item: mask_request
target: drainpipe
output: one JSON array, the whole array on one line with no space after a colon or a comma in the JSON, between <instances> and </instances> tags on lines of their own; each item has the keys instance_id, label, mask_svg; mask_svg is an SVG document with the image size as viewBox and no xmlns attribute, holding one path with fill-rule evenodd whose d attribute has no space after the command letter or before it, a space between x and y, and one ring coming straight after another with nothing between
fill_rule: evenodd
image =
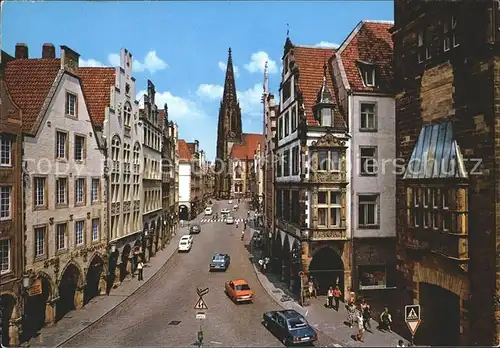
<instances>
[{"instance_id":1,"label":"drainpipe","mask_svg":"<svg viewBox=\"0 0 500 348\"><path fill-rule=\"evenodd\" d=\"M354 277L357 273L355 269L354 237L355 222L352 217L355 210L354 195L350 194L350 220L350 229L351 231L350 236L351 256L350 254L351 270L350 274L351 280L350 287L353 292L355 287L354 281ZM347 90L348 102L348 111L347 109L348 120L347 124L348 128L348 135L351 129L350 125L352 117L351 113L354 109L354 97L351 89ZM350 151L351 153L350 158L350 162L351 172L349 177L351 188L350 192L354 193L354 187L352 178L354 177L352 170L355 164L354 154L353 147L353 138L351 135ZM347 295L345 292L344 294L346 297Z\"/></svg>"}]
</instances>

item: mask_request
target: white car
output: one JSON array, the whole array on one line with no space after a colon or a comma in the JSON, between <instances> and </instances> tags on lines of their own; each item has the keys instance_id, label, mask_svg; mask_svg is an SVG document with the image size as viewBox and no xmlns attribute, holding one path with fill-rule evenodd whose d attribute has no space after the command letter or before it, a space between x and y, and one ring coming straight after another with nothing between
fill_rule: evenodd
<instances>
[{"instance_id":1,"label":"white car","mask_svg":"<svg viewBox=\"0 0 500 348\"><path fill-rule=\"evenodd\" d=\"M232 216L228 216L226 219L226 224L234 224L235 221L233 217Z\"/></svg>"},{"instance_id":2,"label":"white car","mask_svg":"<svg viewBox=\"0 0 500 348\"><path fill-rule=\"evenodd\" d=\"M225 208L221 210L221 214L229 214L230 213L230 209L226 208Z\"/></svg>"},{"instance_id":3,"label":"white car","mask_svg":"<svg viewBox=\"0 0 500 348\"><path fill-rule=\"evenodd\" d=\"M213 212L211 207L207 207L205 210L205 214L206 216L211 215L212 215Z\"/></svg>"},{"instance_id":4,"label":"white car","mask_svg":"<svg viewBox=\"0 0 500 348\"><path fill-rule=\"evenodd\" d=\"M231 200L230 199L228 203L231 204L234 202Z\"/></svg>"},{"instance_id":5,"label":"white car","mask_svg":"<svg viewBox=\"0 0 500 348\"><path fill-rule=\"evenodd\" d=\"M191 250L194 238L192 237L194 236L186 235L180 239L178 247L178 252L188 252Z\"/></svg>"}]
</instances>

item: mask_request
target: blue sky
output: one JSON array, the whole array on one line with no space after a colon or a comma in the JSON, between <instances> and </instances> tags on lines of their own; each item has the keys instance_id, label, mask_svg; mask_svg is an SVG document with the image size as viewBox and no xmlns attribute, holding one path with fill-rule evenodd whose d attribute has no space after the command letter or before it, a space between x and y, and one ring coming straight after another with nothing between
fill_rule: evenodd
<instances>
[{"instance_id":1,"label":"blue sky","mask_svg":"<svg viewBox=\"0 0 500 348\"><path fill-rule=\"evenodd\" d=\"M264 61L269 60L271 90L277 92L280 80L281 60L288 22L292 42L303 45L340 44L361 19L393 20L393 1L333 1L329 2L295 1L172 2L65 2L3 2L2 19L2 49L13 55L16 42L25 42L29 47L30 57L40 57L42 44L49 41L57 46L66 45L80 53L82 65L110 65L115 63L114 58L122 46L132 52L136 61L137 91L145 90L148 78L156 85L158 106L162 107L164 102L168 103L170 117L178 123L180 136L188 141L198 140L210 159L215 158L216 132L219 103L224 79L224 67L227 60L228 47L232 47L234 64L237 70L236 84L242 109L244 132L262 133L262 108L261 99Z\"/></svg>"}]
</instances>

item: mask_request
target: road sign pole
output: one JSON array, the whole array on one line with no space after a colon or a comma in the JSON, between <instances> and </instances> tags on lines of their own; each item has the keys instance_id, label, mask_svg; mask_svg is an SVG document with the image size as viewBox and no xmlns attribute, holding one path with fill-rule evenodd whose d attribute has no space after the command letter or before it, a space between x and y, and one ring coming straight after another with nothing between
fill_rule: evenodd
<instances>
[{"instance_id":1,"label":"road sign pole","mask_svg":"<svg viewBox=\"0 0 500 348\"><path fill-rule=\"evenodd\" d=\"M411 345L414 346L415 346L414 341L414 336L412 333L411 338Z\"/></svg>"}]
</instances>

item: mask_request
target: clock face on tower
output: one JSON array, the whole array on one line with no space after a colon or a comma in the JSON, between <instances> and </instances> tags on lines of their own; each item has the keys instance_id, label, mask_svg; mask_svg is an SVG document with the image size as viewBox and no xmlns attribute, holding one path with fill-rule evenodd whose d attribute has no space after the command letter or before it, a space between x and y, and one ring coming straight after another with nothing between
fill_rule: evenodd
<instances>
[{"instance_id":1,"label":"clock face on tower","mask_svg":"<svg viewBox=\"0 0 500 348\"><path fill-rule=\"evenodd\" d=\"M231 137L235 137L236 136L235 132L231 132L230 135Z\"/></svg>"}]
</instances>

